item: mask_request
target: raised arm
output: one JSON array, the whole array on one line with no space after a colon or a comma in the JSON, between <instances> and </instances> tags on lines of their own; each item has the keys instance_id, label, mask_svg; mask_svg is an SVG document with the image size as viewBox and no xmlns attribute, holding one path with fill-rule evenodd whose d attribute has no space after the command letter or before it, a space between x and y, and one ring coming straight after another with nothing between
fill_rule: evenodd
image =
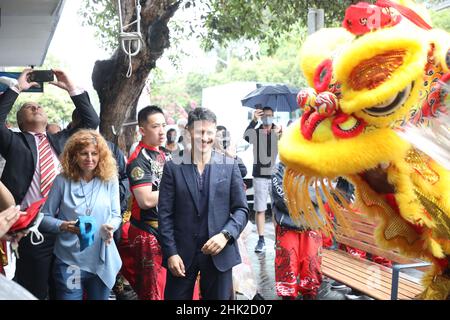
<instances>
[{"instance_id":1,"label":"raised arm","mask_svg":"<svg viewBox=\"0 0 450 320\"><path fill-rule=\"evenodd\" d=\"M243 137L247 142L251 144L255 143L255 138L256 133L255 129L258 123L258 121L261 117L263 115L263 111L259 109L254 111L253 118L244 132L244 136Z\"/></svg>"},{"instance_id":2,"label":"raised arm","mask_svg":"<svg viewBox=\"0 0 450 320\"><path fill-rule=\"evenodd\" d=\"M0 125L1 127L5 127L7 117L13 106L18 96L17 92L9 88L1 95L0 96Z\"/></svg>"},{"instance_id":3,"label":"raised arm","mask_svg":"<svg viewBox=\"0 0 450 320\"><path fill-rule=\"evenodd\" d=\"M96 129L100 122L99 118L92 105L89 98L87 92L83 90L76 87L74 83L67 74L63 71L59 69L52 69L56 77L57 80L49 83L60 88L67 91L71 97L74 104L77 109L80 119L80 121L74 125L74 127L70 129L72 133L81 128L90 129Z\"/></svg>"},{"instance_id":4,"label":"raised arm","mask_svg":"<svg viewBox=\"0 0 450 320\"><path fill-rule=\"evenodd\" d=\"M18 96L21 91L26 90L34 86L39 86L39 84L35 82L28 82L27 78L29 73L32 72L32 69L24 69L22 73L17 80L15 85L13 85L3 93L0 97L0 152L3 156L7 154L11 145L12 141L13 132L6 127L6 121L7 117L11 110Z\"/></svg>"}]
</instances>

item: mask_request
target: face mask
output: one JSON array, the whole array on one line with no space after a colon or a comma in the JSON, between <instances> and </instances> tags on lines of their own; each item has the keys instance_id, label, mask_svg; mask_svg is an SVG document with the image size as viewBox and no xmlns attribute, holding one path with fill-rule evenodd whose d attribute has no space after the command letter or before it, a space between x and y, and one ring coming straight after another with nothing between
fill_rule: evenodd
<instances>
[{"instance_id":1,"label":"face mask","mask_svg":"<svg viewBox=\"0 0 450 320\"><path fill-rule=\"evenodd\" d=\"M262 117L262 121L263 125L272 125L273 123L273 117Z\"/></svg>"},{"instance_id":2,"label":"face mask","mask_svg":"<svg viewBox=\"0 0 450 320\"><path fill-rule=\"evenodd\" d=\"M38 229L39 226L44 217L44 215L41 211L38 215L38 218L37 218L35 223L32 227L28 229L31 234L30 238L31 242L33 245L37 245L41 244L44 240L44 236L42 235Z\"/></svg>"}]
</instances>

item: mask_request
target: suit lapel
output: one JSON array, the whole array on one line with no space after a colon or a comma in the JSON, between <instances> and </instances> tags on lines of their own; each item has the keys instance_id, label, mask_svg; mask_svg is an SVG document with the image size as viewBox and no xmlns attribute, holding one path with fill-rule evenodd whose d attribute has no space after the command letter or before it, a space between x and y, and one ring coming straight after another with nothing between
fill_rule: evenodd
<instances>
[{"instance_id":1,"label":"suit lapel","mask_svg":"<svg viewBox=\"0 0 450 320\"><path fill-rule=\"evenodd\" d=\"M214 152L212 155L211 161L210 172L209 194L208 207L210 212L212 212L212 205L214 202L217 184L221 179L223 179L225 167L219 164L223 164L222 158L216 153Z\"/></svg>"},{"instance_id":2,"label":"suit lapel","mask_svg":"<svg viewBox=\"0 0 450 320\"><path fill-rule=\"evenodd\" d=\"M187 187L190 193L197 211L197 214L199 214L199 207L198 202L199 196L196 179L194 175L192 166L187 164L182 163L181 165L181 169L182 173L187 185Z\"/></svg>"},{"instance_id":3,"label":"suit lapel","mask_svg":"<svg viewBox=\"0 0 450 320\"><path fill-rule=\"evenodd\" d=\"M27 143L32 154L34 166L36 167L37 161L37 148L35 138L32 134L26 133L25 132L21 134L23 134Z\"/></svg>"},{"instance_id":4,"label":"suit lapel","mask_svg":"<svg viewBox=\"0 0 450 320\"><path fill-rule=\"evenodd\" d=\"M55 136L47 133L47 137L49 142L53 149L56 153L58 156L61 152L61 151L57 142L57 140Z\"/></svg>"}]
</instances>

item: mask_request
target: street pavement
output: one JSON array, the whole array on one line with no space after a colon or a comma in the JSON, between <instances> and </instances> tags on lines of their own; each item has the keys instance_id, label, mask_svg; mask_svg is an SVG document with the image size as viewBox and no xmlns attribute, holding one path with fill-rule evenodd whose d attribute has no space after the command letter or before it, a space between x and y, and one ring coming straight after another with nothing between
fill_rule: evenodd
<instances>
[{"instance_id":1,"label":"street pavement","mask_svg":"<svg viewBox=\"0 0 450 320\"><path fill-rule=\"evenodd\" d=\"M272 222L271 211L267 209L265 216L265 239L266 249L265 253L255 253L254 250L259 238L257 232L255 221L255 212L251 210L249 218L249 224L251 228L251 232L245 239L245 245L247 250L247 254L251 263L257 287L257 292L267 300L279 300L280 298L276 295L275 288L275 271L274 267L275 257L275 230L274 225ZM237 295L236 299L247 299L241 295Z\"/></svg>"},{"instance_id":2,"label":"street pavement","mask_svg":"<svg viewBox=\"0 0 450 320\"><path fill-rule=\"evenodd\" d=\"M279 300L275 292L275 274L274 270L275 252L275 232L273 222L266 222L265 227L265 233L266 253L255 253L254 249L258 241L258 237L256 229L256 225L251 221L252 233L247 238L245 244L247 249L248 255L250 259L257 284L257 292L261 294L266 300Z\"/></svg>"}]
</instances>

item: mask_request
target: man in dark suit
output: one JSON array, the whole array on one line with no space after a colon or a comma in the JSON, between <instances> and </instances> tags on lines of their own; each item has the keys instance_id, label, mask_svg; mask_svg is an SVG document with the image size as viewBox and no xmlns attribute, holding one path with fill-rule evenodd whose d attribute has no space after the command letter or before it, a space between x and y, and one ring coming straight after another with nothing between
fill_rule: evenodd
<instances>
[{"instance_id":1,"label":"man in dark suit","mask_svg":"<svg viewBox=\"0 0 450 320\"><path fill-rule=\"evenodd\" d=\"M26 90L39 84L28 81L28 76L32 69L25 69L18 79L17 83L0 96L0 153L6 160L5 166L1 180L13 195L16 203L24 210L33 203L47 196L54 178L59 172L59 162L58 157L71 134L80 128L87 128L96 129L99 124L99 119L90 102L88 94L76 87L70 79L63 71L55 69L53 71L57 80L50 83L68 92L75 106L79 110L82 120L78 126L68 130L64 130L53 135L46 132L47 116L42 106L32 102L25 102L17 113L17 121L21 132L14 132L6 127L5 123L8 114L21 91ZM54 235L44 233L44 242L38 245L32 245L29 236L23 238L19 244L19 258L17 262L15 280L40 299L46 299L53 249Z\"/></svg>"},{"instance_id":2,"label":"man in dark suit","mask_svg":"<svg viewBox=\"0 0 450 320\"><path fill-rule=\"evenodd\" d=\"M165 299L192 299L194 285L200 270L200 291L203 299L226 300L231 299L233 294L232 275L232 267L240 263L241 259L236 241L248 221L248 208L241 175L237 163L234 159L212 152L216 134L216 116L209 109L197 108L189 113L187 126L192 145L191 152L185 152L182 158L177 158L165 164L160 187L158 207L160 242L163 251L164 265L168 268L165 295Z\"/></svg>"}]
</instances>

